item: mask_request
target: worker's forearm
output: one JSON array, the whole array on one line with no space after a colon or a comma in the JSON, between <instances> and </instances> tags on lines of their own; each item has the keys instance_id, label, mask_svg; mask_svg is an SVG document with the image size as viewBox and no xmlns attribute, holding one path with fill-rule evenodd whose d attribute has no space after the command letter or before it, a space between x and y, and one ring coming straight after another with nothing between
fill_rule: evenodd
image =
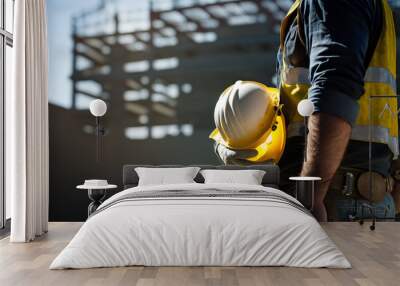
<instances>
[{"instance_id":1,"label":"worker's forearm","mask_svg":"<svg viewBox=\"0 0 400 286\"><path fill-rule=\"evenodd\" d=\"M330 182L339 167L345 152L351 133L351 125L341 118L324 113L321 113L310 116L308 125L309 131L307 149L307 162L304 163L301 176L317 176L323 178L319 186L319 191L322 196L318 196L321 200L324 197L329 187Z\"/></svg>"}]
</instances>

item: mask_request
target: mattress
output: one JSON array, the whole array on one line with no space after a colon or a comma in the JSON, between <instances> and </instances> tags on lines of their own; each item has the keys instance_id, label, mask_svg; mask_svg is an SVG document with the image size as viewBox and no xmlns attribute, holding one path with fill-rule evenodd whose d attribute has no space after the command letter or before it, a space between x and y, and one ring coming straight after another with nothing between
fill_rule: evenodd
<instances>
[{"instance_id":1,"label":"mattress","mask_svg":"<svg viewBox=\"0 0 400 286\"><path fill-rule=\"evenodd\" d=\"M351 268L350 263L313 217L297 200L277 189L262 186L229 184L192 184L146 186L130 188L113 196L104 202L98 209L84 224L72 240L50 265L50 269L110 267L139 265L150 266L273 266Z\"/></svg>"}]
</instances>

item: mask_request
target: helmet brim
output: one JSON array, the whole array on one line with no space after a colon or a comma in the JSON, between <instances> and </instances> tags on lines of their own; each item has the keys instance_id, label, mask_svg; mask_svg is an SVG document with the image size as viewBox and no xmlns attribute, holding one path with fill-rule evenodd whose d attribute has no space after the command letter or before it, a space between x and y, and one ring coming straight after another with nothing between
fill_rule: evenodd
<instances>
[{"instance_id":1,"label":"helmet brim","mask_svg":"<svg viewBox=\"0 0 400 286\"><path fill-rule=\"evenodd\" d=\"M262 162L271 161L275 163L278 163L284 151L286 142L286 132L285 119L283 114L276 116L276 129L274 130L268 129L261 138L266 138L255 147L251 148L257 151L257 155L246 159L251 162L257 163ZM232 149L237 149L239 148L234 148L224 141L218 129L215 129L210 135L209 137L218 143Z\"/></svg>"}]
</instances>

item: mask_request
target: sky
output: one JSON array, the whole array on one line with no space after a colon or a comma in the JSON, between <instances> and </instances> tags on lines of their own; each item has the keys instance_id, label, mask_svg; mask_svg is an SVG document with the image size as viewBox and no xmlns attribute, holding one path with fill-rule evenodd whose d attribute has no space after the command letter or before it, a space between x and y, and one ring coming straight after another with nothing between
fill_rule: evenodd
<instances>
[{"instance_id":1,"label":"sky","mask_svg":"<svg viewBox=\"0 0 400 286\"><path fill-rule=\"evenodd\" d=\"M86 1L72 0L67 1L59 0L47 0L48 31L49 51L49 102L65 107L70 107L71 101L71 85L68 79L71 74L72 61L71 54L72 45L71 36L71 20L72 16L83 9L87 9L95 6L98 1L96 0L84 0Z\"/></svg>"},{"instance_id":2,"label":"sky","mask_svg":"<svg viewBox=\"0 0 400 286\"><path fill-rule=\"evenodd\" d=\"M47 0L48 31L49 51L49 102L53 104L70 109L72 96L72 87L69 79L72 72L72 17L78 15L84 11L94 10L99 4L101 0ZM110 2L110 6L117 6L119 11L133 10L146 12L145 11L149 4L148 0L115 0Z\"/></svg>"}]
</instances>

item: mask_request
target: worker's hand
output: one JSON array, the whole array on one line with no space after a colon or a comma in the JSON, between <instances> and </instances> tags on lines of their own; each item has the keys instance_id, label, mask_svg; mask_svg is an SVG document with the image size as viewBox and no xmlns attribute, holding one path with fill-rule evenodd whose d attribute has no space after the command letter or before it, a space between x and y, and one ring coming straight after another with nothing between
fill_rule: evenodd
<instances>
[{"instance_id":1,"label":"worker's hand","mask_svg":"<svg viewBox=\"0 0 400 286\"><path fill-rule=\"evenodd\" d=\"M248 165L255 164L251 162L246 160L246 158L249 158L257 155L257 151L255 150L250 149L246 150L237 150L228 148L221 144L216 143L215 147L215 151L218 157L223 161L225 165Z\"/></svg>"}]
</instances>

